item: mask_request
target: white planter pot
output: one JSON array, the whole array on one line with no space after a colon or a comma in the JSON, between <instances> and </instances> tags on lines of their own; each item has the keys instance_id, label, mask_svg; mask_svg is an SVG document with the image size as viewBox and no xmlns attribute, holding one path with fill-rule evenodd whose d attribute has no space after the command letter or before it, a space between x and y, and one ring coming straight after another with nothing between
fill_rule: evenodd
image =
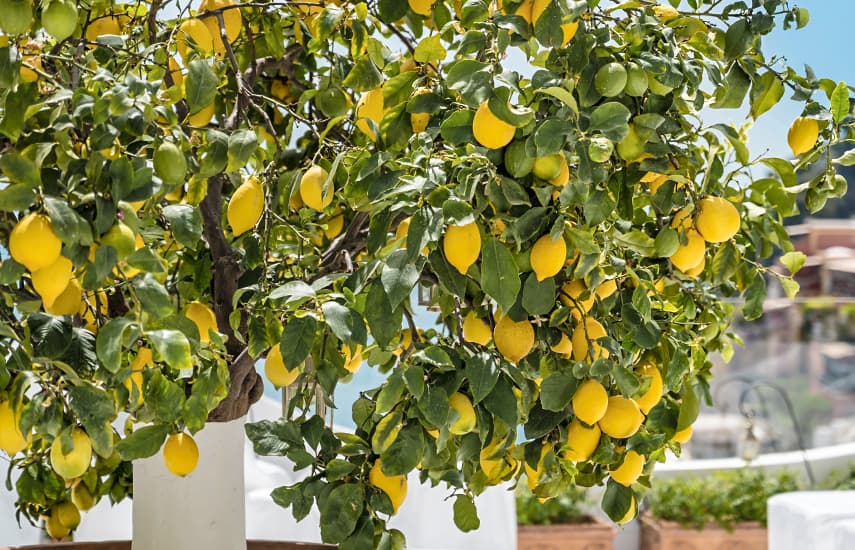
<instances>
[{"instance_id":1,"label":"white planter pot","mask_svg":"<svg viewBox=\"0 0 855 550\"><path fill-rule=\"evenodd\" d=\"M228 423L210 423L194 437L199 449L199 462L195 471L183 478L175 476L166 469L161 452L147 459L134 461L133 538L133 550L235 550L246 547L244 471L245 417Z\"/></svg>"}]
</instances>

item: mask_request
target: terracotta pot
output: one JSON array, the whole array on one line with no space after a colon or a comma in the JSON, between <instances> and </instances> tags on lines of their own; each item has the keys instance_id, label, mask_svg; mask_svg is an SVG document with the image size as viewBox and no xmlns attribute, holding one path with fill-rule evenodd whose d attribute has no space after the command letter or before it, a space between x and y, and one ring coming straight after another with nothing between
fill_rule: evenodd
<instances>
[{"instance_id":1,"label":"terracotta pot","mask_svg":"<svg viewBox=\"0 0 855 550\"><path fill-rule=\"evenodd\" d=\"M682 527L678 523L660 520L647 515L642 515L640 519L641 523L642 539L641 550L764 550L768 549L767 536L767 530L757 522L749 522L736 524L733 530L729 531L716 525L708 525L700 530Z\"/></svg>"},{"instance_id":2,"label":"terracotta pot","mask_svg":"<svg viewBox=\"0 0 855 550\"><path fill-rule=\"evenodd\" d=\"M131 550L131 541L110 541L108 542L94 542L60 543L10 548L0 547L0 550ZM327 550L337 548L334 546L319 544L290 542L268 541L255 541L247 541L247 550Z\"/></svg>"},{"instance_id":3,"label":"terracotta pot","mask_svg":"<svg viewBox=\"0 0 855 550\"><path fill-rule=\"evenodd\" d=\"M613 525L597 518L589 518L590 521L573 524L535 525L519 525L517 532L517 550L612 550L616 531Z\"/></svg>"}]
</instances>

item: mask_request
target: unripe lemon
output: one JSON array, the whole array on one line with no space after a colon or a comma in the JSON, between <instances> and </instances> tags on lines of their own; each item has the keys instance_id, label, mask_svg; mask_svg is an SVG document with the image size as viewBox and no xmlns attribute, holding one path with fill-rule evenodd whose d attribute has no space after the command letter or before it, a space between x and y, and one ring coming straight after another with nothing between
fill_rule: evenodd
<instances>
[{"instance_id":1,"label":"unripe lemon","mask_svg":"<svg viewBox=\"0 0 855 550\"><path fill-rule=\"evenodd\" d=\"M177 145L171 142L163 142L154 153L153 158L153 163L155 174L168 185L181 185L185 183L185 179L187 168L187 163L185 155Z\"/></svg>"},{"instance_id":2,"label":"unripe lemon","mask_svg":"<svg viewBox=\"0 0 855 550\"><path fill-rule=\"evenodd\" d=\"M601 437L601 429L595 424L589 428L583 425L578 419L574 418L569 425L567 431L567 442L564 448L563 457L568 460L576 462L580 462L588 460L597 448Z\"/></svg>"},{"instance_id":3,"label":"unripe lemon","mask_svg":"<svg viewBox=\"0 0 855 550\"><path fill-rule=\"evenodd\" d=\"M632 450L625 454L623 462L615 469L610 471L611 478L618 483L628 487L637 481L643 470L645 462L644 456L639 454Z\"/></svg>"},{"instance_id":4,"label":"unripe lemon","mask_svg":"<svg viewBox=\"0 0 855 550\"><path fill-rule=\"evenodd\" d=\"M371 485L379 489L387 495L392 503L393 513L396 513L406 498L407 490L407 477L404 475L398 475L390 476L383 473L379 457L369 472L368 480Z\"/></svg>"},{"instance_id":5,"label":"unripe lemon","mask_svg":"<svg viewBox=\"0 0 855 550\"><path fill-rule=\"evenodd\" d=\"M365 93L359 100L356 107L356 127L373 141L376 141L377 137L367 120L371 120L379 127L384 115L384 100L382 88L378 87Z\"/></svg>"},{"instance_id":6,"label":"unripe lemon","mask_svg":"<svg viewBox=\"0 0 855 550\"><path fill-rule=\"evenodd\" d=\"M42 11L41 22L46 32L52 36L58 41L64 40L73 34L77 26L78 16L76 5L72 2L65 0L54 0Z\"/></svg>"},{"instance_id":7,"label":"unripe lemon","mask_svg":"<svg viewBox=\"0 0 855 550\"><path fill-rule=\"evenodd\" d=\"M411 10L416 13L423 16L430 16L431 14L432 7L436 0L408 0L408 4Z\"/></svg>"},{"instance_id":8,"label":"unripe lemon","mask_svg":"<svg viewBox=\"0 0 855 550\"><path fill-rule=\"evenodd\" d=\"M657 367L649 363L642 366L637 373L643 376L652 378L649 389L640 397L635 400L642 412L646 414L654 407L658 404L662 397L664 388L661 373Z\"/></svg>"},{"instance_id":9,"label":"unripe lemon","mask_svg":"<svg viewBox=\"0 0 855 550\"><path fill-rule=\"evenodd\" d=\"M591 317L586 317L584 321L579 323L574 330L572 336L573 356L576 361L581 361L585 362L589 361L589 342L590 340L590 346L592 361L609 356L609 352L595 341L599 339L607 336L605 329L597 320Z\"/></svg>"},{"instance_id":10,"label":"unripe lemon","mask_svg":"<svg viewBox=\"0 0 855 550\"><path fill-rule=\"evenodd\" d=\"M695 221L695 226L706 242L717 243L729 240L738 232L740 225L740 218L738 210L731 202L721 197L706 197L700 200L700 209Z\"/></svg>"},{"instance_id":11,"label":"unripe lemon","mask_svg":"<svg viewBox=\"0 0 855 550\"><path fill-rule=\"evenodd\" d=\"M605 415L597 422L602 432L616 439L622 439L630 437L637 432L643 421L644 417L637 403L630 399L620 396L611 396L608 401L608 406Z\"/></svg>"},{"instance_id":12,"label":"unripe lemon","mask_svg":"<svg viewBox=\"0 0 855 550\"><path fill-rule=\"evenodd\" d=\"M503 315L496 323L493 334L493 339L498 350L505 358L514 363L518 362L530 353L535 343L535 337L534 330L530 322L526 320L515 322L509 316Z\"/></svg>"},{"instance_id":13,"label":"unripe lemon","mask_svg":"<svg viewBox=\"0 0 855 550\"><path fill-rule=\"evenodd\" d=\"M52 513L45 518L45 530L49 537L55 540L61 540L65 538L70 534L71 530L60 523L57 513Z\"/></svg>"},{"instance_id":14,"label":"unripe lemon","mask_svg":"<svg viewBox=\"0 0 855 550\"><path fill-rule=\"evenodd\" d=\"M449 428L450 433L457 435L463 435L474 430L476 426L477 420L475 411L471 401L467 396L459 392L455 392L449 396L449 406L460 415Z\"/></svg>"},{"instance_id":15,"label":"unripe lemon","mask_svg":"<svg viewBox=\"0 0 855 550\"><path fill-rule=\"evenodd\" d=\"M499 149L509 144L513 139L516 129L511 125L495 116L489 108L489 101L484 101L477 110L474 117L472 126L475 139L483 146L489 149Z\"/></svg>"},{"instance_id":16,"label":"unripe lemon","mask_svg":"<svg viewBox=\"0 0 855 550\"><path fill-rule=\"evenodd\" d=\"M447 227L446 232L443 238L443 248L447 261L453 266L462 274L466 274L470 266L474 264L480 254L481 246L481 239L479 227L476 222L472 222L462 225L456 225Z\"/></svg>"},{"instance_id":17,"label":"unripe lemon","mask_svg":"<svg viewBox=\"0 0 855 550\"><path fill-rule=\"evenodd\" d=\"M209 330L217 332L218 328L215 314L209 306L198 301L194 301L189 304L185 312L185 316L196 324L200 334L200 341L204 343L210 342Z\"/></svg>"},{"instance_id":18,"label":"unripe lemon","mask_svg":"<svg viewBox=\"0 0 855 550\"><path fill-rule=\"evenodd\" d=\"M560 152L554 154L536 158L533 165L532 172L539 178L548 181L560 175L563 156Z\"/></svg>"},{"instance_id":19,"label":"unripe lemon","mask_svg":"<svg viewBox=\"0 0 855 550\"><path fill-rule=\"evenodd\" d=\"M0 449L7 453L10 457L26 448L28 443L21 433L19 426L19 419L12 408L11 403L7 401L0 401Z\"/></svg>"},{"instance_id":20,"label":"unripe lemon","mask_svg":"<svg viewBox=\"0 0 855 550\"><path fill-rule=\"evenodd\" d=\"M117 221L100 239L101 244L113 247L116 251L118 260L123 260L136 250L136 236L134 232L128 225L121 221Z\"/></svg>"},{"instance_id":21,"label":"unripe lemon","mask_svg":"<svg viewBox=\"0 0 855 550\"><path fill-rule=\"evenodd\" d=\"M51 446L50 457L51 464L54 470L66 480L77 478L84 474L90 465L92 454L92 449L91 442L87 434L79 428L72 431L72 448L66 455L63 451L60 437L55 438Z\"/></svg>"},{"instance_id":22,"label":"unripe lemon","mask_svg":"<svg viewBox=\"0 0 855 550\"><path fill-rule=\"evenodd\" d=\"M342 346L342 351L344 355L344 368L349 372L353 374L357 372L363 363L363 354L362 356L363 346L357 343L355 348L352 352L350 346L346 345Z\"/></svg>"},{"instance_id":23,"label":"unripe lemon","mask_svg":"<svg viewBox=\"0 0 855 550\"><path fill-rule=\"evenodd\" d=\"M566 334L562 332L559 342L557 344L550 346L551 350L564 356L569 359L572 355L572 343L570 339Z\"/></svg>"},{"instance_id":24,"label":"unripe lemon","mask_svg":"<svg viewBox=\"0 0 855 550\"><path fill-rule=\"evenodd\" d=\"M804 117L797 117L791 125L788 132L788 143L792 151L794 156L799 156L813 149L819 137L819 125L816 119Z\"/></svg>"},{"instance_id":25,"label":"unripe lemon","mask_svg":"<svg viewBox=\"0 0 855 550\"><path fill-rule=\"evenodd\" d=\"M607 409L609 396L606 390L601 383L595 380L587 380L578 386L571 400L572 405L575 417L582 422L588 425L595 425L605 414Z\"/></svg>"},{"instance_id":26,"label":"unripe lemon","mask_svg":"<svg viewBox=\"0 0 855 550\"><path fill-rule=\"evenodd\" d=\"M632 124L630 124L628 134L618 143L617 148L618 155L624 160L631 163L639 160L645 152L644 150L645 142L643 138L639 135Z\"/></svg>"},{"instance_id":27,"label":"unripe lemon","mask_svg":"<svg viewBox=\"0 0 855 550\"><path fill-rule=\"evenodd\" d=\"M621 64L617 62L611 62L600 67L595 75L594 84L597 91L602 95L606 97L613 97L619 95L624 89L627 83L628 75L625 67Z\"/></svg>"},{"instance_id":28,"label":"unripe lemon","mask_svg":"<svg viewBox=\"0 0 855 550\"><path fill-rule=\"evenodd\" d=\"M242 17L240 9L227 9L222 12L223 21L227 39L230 44L234 42L240 33L242 28ZM202 21L207 28L213 40L213 48L217 55L221 57L225 54L225 47L221 37L221 31L218 19L216 16L201 17ZM202 15L204 12L225 8L234 4L231 0L204 0L200 5L198 15Z\"/></svg>"},{"instance_id":29,"label":"unripe lemon","mask_svg":"<svg viewBox=\"0 0 855 550\"><path fill-rule=\"evenodd\" d=\"M25 216L16 224L9 237L9 251L12 258L32 272L37 271L52 264L59 258L62 244L54 232L50 218L44 214L30 213Z\"/></svg>"},{"instance_id":30,"label":"unripe lemon","mask_svg":"<svg viewBox=\"0 0 855 550\"><path fill-rule=\"evenodd\" d=\"M177 433L169 436L163 448L163 457L165 465L169 471L178 476L184 477L193 471L196 467L198 463L199 455L198 447L194 440L189 434L181 433Z\"/></svg>"},{"instance_id":31,"label":"unripe lemon","mask_svg":"<svg viewBox=\"0 0 855 550\"><path fill-rule=\"evenodd\" d=\"M72 278L72 262L63 256L59 256L52 264L36 271L32 273L32 282L35 289L42 298L44 304L51 305L64 291L68 286Z\"/></svg>"},{"instance_id":32,"label":"unripe lemon","mask_svg":"<svg viewBox=\"0 0 855 550\"><path fill-rule=\"evenodd\" d=\"M32 19L33 5L31 0L12 0L4 2L0 11L0 28L9 35L14 35L21 34L29 30L32 23Z\"/></svg>"},{"instance_id":33,"label":"unripe lemon","mask_svg":"<svg viewBox=\"0 0 855 550\"><path fill-rule=\"evenodd\" d=\"M532 249L530 259L532 268L536 276L538 281L542 281L559 273L564 266L567 253L566 244L562 236L554 241L549 234L540 237L536 242Z\"/></svg>"},{"instance_id":34,"label":"unripe lemon","mask_svg":"<svg viewBox=\"0 0 855 550\"><path fill-rule=\"evenodd\" d=\"M59 523L70 530L73 530L78 527L81 519L80 512L72 502L66 501L61 503L54 508L53 512L57 517Z\"/></svg>"},{"instance_id":35,"label":"unripe lemon","mask_svg":"<svg viewBox=\"0 0 855 550\"><path fill-rule=\"evenodd\" d=\"M553 178L548 179L549 183L557 187L562 187L566 185L569 181L570 175L569 167L564 155L559 154L559 164L560 164L558 173Z\"/></svg>"},{"instance_id":36,"label":"unripe lemon","mask_svg":"<svg viewBox=\"0 0 855 550\"><path fill-rule=\"evenodd\" d=\"M465 341L478 344L484 346L488 345L492 337L491 329L488 324L476 315L474 311L470 310L465 317L462 328L463 337Z\"/></svg>"},{"instance_id":37,"label":"unripe lemon","mask_svg":"<svg viewBox=\"0 0 855 550\"><path fill-rule=\"evenodd\" d=\"M181 23L176 33L176 43L178 51L181 56L186 62L188 58L188 53L195 48L204 56L210 55L214 50L214 40L206 25L200 19L190 18Z\"/></svg>"},{"instance_id":38,"label":"unripe lemon","mask_svg":"<svg viewBox=\"0 0 855 550\"><path fill-rule=\"evenodd\" d=\"M80 511L86 511L92 508L97 502L96 498L88 488L82 481L78 481L73 485L71 493L71 500Z\"/></svg>"},{"instance_id":39,"label":"unripe lemon","mask_svg":"<svg viewBox=\"0 0 855 550\"><path fill-rule=\"evenodd\" d=\"M265 362L265 376L275 387L279 388L291 385L296 380L300 373L298 368L288 370L285 366L283 358L281 354L280 346L277 342L268 352Z\"/></svg>"},{"instance_id":40,"label":"unripe lemon","mask_svg":"<svg viewBox=\"0 0 855 550\"><path fill-rule=\"evenodd\" d=\"M307 206L315 210L322 210L328 206L332 201L334 190L334 186L332 181L324 194L323 189L324 185L329 175L325 169L317 165L313 165L302 175L299 188L302 201Z\"/></svg>"},{"instance_id":41,"label":"unripe lemon","mask_svg":"<svg viewBox=\"0 0 855 550\"><path fill-rule=\"evenodd\" d=\"M627 66L627 82L623 92L629 96L640 97L647 91L649 79L647 74L637 63L629 63Z\"/></svg>"},{"instance_id":42,"label":"unripe lemon","mask_svg":"<svg viewBox=\"0 0 855 550\"><path fill-rule=\"evenodd\" d=\"M238 236L251 229L257 224L264 210L264 191L257 177L250 175L236 190L229 201L227 209L227 219L234 236Z\"/></svg>"},{"instance_id":43,"label":"unripe lemon","mask_svg":"<svg viewBox=\"0 0 855 550\"><path fill-rule=\"evenodd\" d=\"M215 102L211 102L210 104L204 107L195 113L188 115L187 121L190 126L197 127L205 127L210 123L215 113Z\"/></svg>"},{"instance_id":44,"label":"unripe lemon","mask_svg":"<svg viewBox=\"0 0 855 550\"><path fill-rule=\"evenodd\" d=\"M681 444L686 444L690 440L692 436L693 430L692 426L689 426L677 432L676 432L672 439L672 440Z\"/></svg>"},{"instance_id":45,"label":"unripe lemon","mask_svg":"<svg viewBox=\"0 0 855 550\"><path fill-rule=\"evenodd\" d=\"M511 142L505 149L504 154L504 166L507 172L515 178L522 178L529 174L533 169L535 160L526 153L525 141L520 140Z\"/></svg>"},{"instance_id":46,"label":"unripe lemon","mask_svg":"<svg viewBox=\"0 0 855 550\"><path fill-rule=\"evenodd\" d=\"M45 303L44 308L46 312L52 315L73 315L79 312L82 306L82 287L76 278L72 277L66 286L57 298L50 304Z\"/></svg>"}]
</instances>

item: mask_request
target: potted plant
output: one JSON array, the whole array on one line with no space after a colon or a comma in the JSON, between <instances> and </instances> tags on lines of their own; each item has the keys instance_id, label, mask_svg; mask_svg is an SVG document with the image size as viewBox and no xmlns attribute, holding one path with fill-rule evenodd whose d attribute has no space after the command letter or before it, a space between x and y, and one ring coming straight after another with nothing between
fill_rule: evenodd
<instances>
[{"instance_id":1,"label":"potted plant","mask_svg":"<svg viewBox=\"0 0 855 550\"><path fill-rule=\"evenodd\" d=\"M793 472L785 471L773 476L761 470L744 470L723 471L707 478L679 478L656 481L649 498L649 510L641 516L642 534L642 548L652 550L665 550L681 548L720 548L767 549L766 516L766 500L773 495L800 489L797 479Z\"/></svg>"},{"instance_id":2,"label":"potted plant","mask_svg":"<svg viewBox=\"0 0 855 550\"><path fill-rule=\"evenodd\" d=\"M552 549L573 550L607 550L612 549L616 531L614 526L587 512L588 504L587 494L584 489L575 487L554 498L542 502L523 486L519 485L516 492L517 518L518 525L517 544L518 550L548 550Z\"/></svg>"}]
</instances>

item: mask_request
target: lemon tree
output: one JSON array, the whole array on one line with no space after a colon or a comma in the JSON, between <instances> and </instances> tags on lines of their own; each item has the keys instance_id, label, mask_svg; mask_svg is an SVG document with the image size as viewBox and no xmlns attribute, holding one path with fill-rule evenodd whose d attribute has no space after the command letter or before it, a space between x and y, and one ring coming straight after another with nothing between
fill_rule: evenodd
<instances>
[{"instance_id":1,"label":"lemon tree","mask_svg":"<svg viewBox=\"0 0 855 550\"><path fill-rule=\"evenodd\" d=\"M0 448L12 462L20 514L59 539L74 530L80 514L105 497L117 502L132 493L131 462L163 450L167 468L183 477L205 459L192 438L208 423L242 418L268 384L290 388L284 417L246 426L257 453L286 457L307 474L301 482L275 489L271 497L300 520L317 507L324 541L348 548L402 548L405 535L386 525L405 502L409 473L453 496L455 522L463 530L479 527L474 498L492 484L526 482L537 497L546 500L574 486L607 485L602 507L616 522L630 521L658 463L688 440L701 401L709 399L710 353L731 356L735 338L727 330L737 300L748 320L760 316L768 280L775 278L790 297L799 289L791 276L805 260L789 242L783 223L803 201L812 212L846 189L830 147L853 136L851 87L791 68L760 45L775 27L794 30L808 23L808 11L789 2L534 0L391 0L240 3L233 0L113 2L0 0ZM795 159L751 155L742 127L703 121L708 109L747 108L751 120L762 116L787 94L804 108L785 135ZM319 399L334 408L337 388L365 363L386 375L381 386L364 390L352 406L354 433L335 433L315 411ZM437 315L436 327L415 326L413 297L419 284ZM799 185L795 173L819 162L814 179ZM775 254L790 273L768 268Z\"/></svg>"}]
</instances>

